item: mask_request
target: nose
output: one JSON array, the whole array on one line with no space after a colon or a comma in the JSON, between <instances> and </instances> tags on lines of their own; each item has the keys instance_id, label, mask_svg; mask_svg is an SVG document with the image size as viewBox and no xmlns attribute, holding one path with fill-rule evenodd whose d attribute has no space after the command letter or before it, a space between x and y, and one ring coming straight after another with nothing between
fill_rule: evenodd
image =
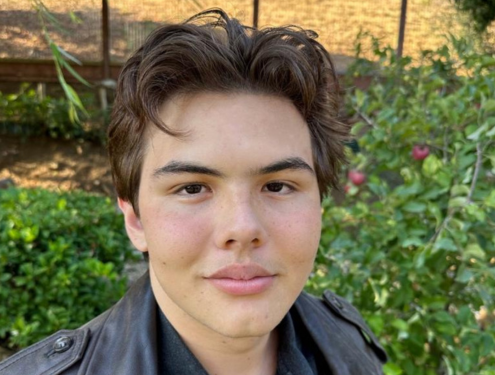
<instances>
[{"instance_id":1,"label":"nose","mask_svg":"<svg viewBox=\"0 0 495 375\"><path fill-rule=\"evenodd\" d=\"M216 232L215 241L218 248L230 250L239 249L239 250L259 248L265 241L267 236L263 222L263 207L251 197L245 197L235 196L230 199L224 200L220 206L216 216L219 220L216 220Z\"/></svg>"}]
</instances>

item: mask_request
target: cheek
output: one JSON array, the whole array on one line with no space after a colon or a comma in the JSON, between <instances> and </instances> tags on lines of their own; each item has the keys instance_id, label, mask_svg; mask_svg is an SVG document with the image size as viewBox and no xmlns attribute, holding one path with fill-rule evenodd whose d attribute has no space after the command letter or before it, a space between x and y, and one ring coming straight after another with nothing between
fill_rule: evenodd
<instances>
[{"instance_id":1,"label":"cheek","mask_svg":"<svg viewBox=\"0 0 495 375\"><path fill-rule=\"evenodd\" d=\"M292 257L292 261L296 263L312 263L316 254L320 240L321 230L321 210L319 207L315 209L298 210L286 216L284 225L277 224L278 228L284 227L286 229L279 233L279 239L285 243L283 248L290 249L290 254L286 254ZM274 230L278 230L275 226Z\"/></svg>"},{"instance_id":2,"label":"cheek","mask_svg":"<svg viewBox=\"0 0 495 375\"><path fill-rule=\"evenodd\" d=\"M208 241L209 231L209 221L204 218L204 215L199 215L194 213L181 211L155 209L147 211L147 216L142 218L149 253L151 257L155 256L164 262L171 261L182 260L186 261L199 255L202 249Z\"/></svg>"}]
</instances>

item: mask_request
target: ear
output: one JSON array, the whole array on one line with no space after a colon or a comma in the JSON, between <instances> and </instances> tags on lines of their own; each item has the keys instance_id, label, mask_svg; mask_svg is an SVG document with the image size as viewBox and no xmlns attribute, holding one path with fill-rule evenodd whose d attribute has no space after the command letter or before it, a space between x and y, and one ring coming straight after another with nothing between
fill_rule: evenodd
<instances>
[{"instance_id":1,"label":"ear","mask_svg":"<svg viewBox=\"0 0 495 375\"><path fill-rule=\"evenodd\" d=\"M141 221L138 216L137 216L131 203L118 198L118 204L124 216L125 222L125 227L129 238L133 244L139 251L144 252L148 252L147 244L144 232Z\"/></svg>"}]
</instances>

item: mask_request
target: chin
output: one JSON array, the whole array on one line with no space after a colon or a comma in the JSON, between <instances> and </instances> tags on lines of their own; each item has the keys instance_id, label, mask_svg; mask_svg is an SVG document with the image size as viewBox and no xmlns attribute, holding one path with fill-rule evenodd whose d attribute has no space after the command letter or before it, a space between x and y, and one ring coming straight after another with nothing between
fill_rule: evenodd
<instances>
[{"instance_id":1,"label":"chin","mask_svg":"<svg viewBox=\"0 0 495 375\"><path fill-rule=\"evenodd\" d=\"M278 325L285 315L285 313L281 314L279 309L275 309L253 312L250 313L246 310L238 314L225 317L217 322L215 332L216 331L224 336L232 338L255 337L260 337L269 334ZM273 311L277 311L277 313L273 313Z\"/></svg>"},{"instance_id":2,"label":"chin","mask_svg":"<svg viewBox=\"0 0 495 375\"><path fill-rule=\"evenodd\" d=\"M230 324L224 324L216 330L221 335L232 339L236 339L252 337L260 337L264 336L268 334L275 329L279 322L271 324L265 324L261 325L256 323L254 324L244 324L241 322L233 322Z\"/></svg>"}]
</instances>

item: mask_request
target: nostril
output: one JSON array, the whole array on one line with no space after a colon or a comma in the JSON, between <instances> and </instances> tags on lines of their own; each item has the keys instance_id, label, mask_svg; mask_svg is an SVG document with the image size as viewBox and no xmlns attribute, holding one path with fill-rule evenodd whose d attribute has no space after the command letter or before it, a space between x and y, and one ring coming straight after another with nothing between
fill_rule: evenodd
<instances>
[{"instance_id":1,"label":"nostril","mask_svg":"<svg viewBox=\"0 0 495 375\"><path fill-rule=\"evenodd\" d=\"M226 241L225 245L227 246L231 246L235 245L238 241L237 241L233 239L230 239ZM253 238L251 242L251 244L254 244L255 246L259 245L261 241L257 238Z\"/></svg>"}]
</instances>

